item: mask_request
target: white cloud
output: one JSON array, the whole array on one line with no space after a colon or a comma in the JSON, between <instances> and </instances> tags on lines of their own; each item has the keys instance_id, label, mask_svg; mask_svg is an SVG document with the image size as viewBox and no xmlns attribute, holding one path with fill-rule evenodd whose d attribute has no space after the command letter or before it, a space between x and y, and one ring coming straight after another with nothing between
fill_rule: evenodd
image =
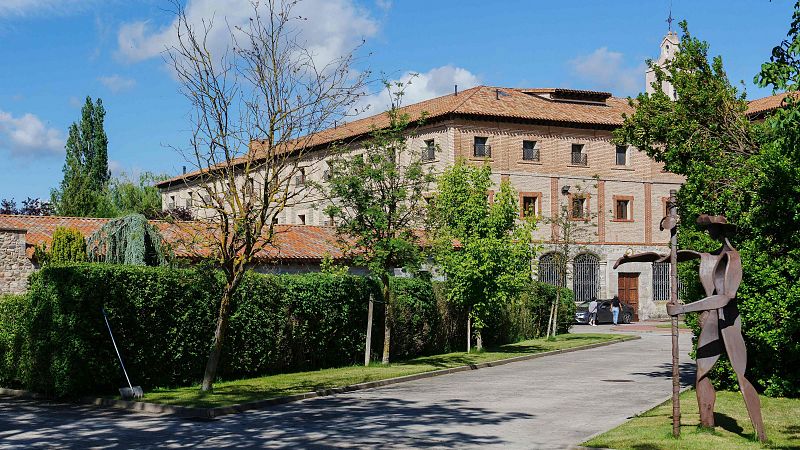
<instances>
[{"instance_id":1,"label":"white cloud","mask_svg":"<svg viewBox=\"0 0 800 450\"><path fill-rule=\"evenodd\" d=\"M133 88L136 84L136 79L126 78L115 74L111 76L102 76L97 79L114 94Z\"/></svg>"},{"instance_id":2,"label":"white cloud","mask_svg":"<svg viewBox=\"0 0 800 450\"><path fill-rule=\"evenodd\" d=\"M466 69L449 65L445 65L414 76L415 72L409 71L405 73L397 80L391 80L407 83L402 100L402 105L410 105L421 101L448 94L453 92L456 84L459 90L464 90L479 85L480 78ZM384 89L377 93L364 97L359 104L358 108L360 112L359 117L374 115L386 110L390 104L390 94Z\"/></svg>"},{"instance_id":3,"label":"white cloud","mask_svg":"<svg viewBox=\"0 0 800 450\"><path fill-rule=\"evenodd\" d=\"M294 23L301 39L307 49L313 52L318 61L322 64L344 54L360 43L362 38L372 36L378 31L378 25L366 9L356 6L353 0L306 0L298 3L292 11L293 16L303 17ZM227 48L230 40L229 28L246 25L252 15L251 0L188 0L185 9L188 20L191 24L201 29L203 20L213 20L214 26L209 35L206 44L211 51L219 53ZM136 62L159 56L176 41L176 20L172 20L168 26L159 27L148 21L129 22L122 25L118 33L118 56L129 62Z\"/></svg>"},{"instance_id":4,"label":"white cloud","mask_svg":"<svg viewBox=\"0 0 800 450\"><path fill-rule=\"evenodd\" d=\"M573 74L582 81L591 83L585 88L609 90L616 95L637 95L644 87L644 76L646 68L643 62L635 66L625 65L623 54L619 52L609 51L607 47L602 47L587 55L582 55L568 62Z\"/></svg>"},{"instance_id":5,"label":"white cloud","mask_svg":"<svg viewBox=\"0 0 800 450\"><path fill-rule=\"evenodd\" d=\"M0 149L7 150L13 157L43 157L61 154L64 150L65 138L57 129L49 127L36 116L29 113L16 117L4 111L0 111Z\"/></svg>"},{"instance_id":6,"label":"white cloud","mask_svg":"<svg viewBox=\"0 0 800 450\"><path fill-rule=\"evenodd\" d=\"M0 17L9 17L14 16L19 17L39 15L74 13L98 2L95 0L2 0L0 3Z\"/></svg>"}]
</instances>

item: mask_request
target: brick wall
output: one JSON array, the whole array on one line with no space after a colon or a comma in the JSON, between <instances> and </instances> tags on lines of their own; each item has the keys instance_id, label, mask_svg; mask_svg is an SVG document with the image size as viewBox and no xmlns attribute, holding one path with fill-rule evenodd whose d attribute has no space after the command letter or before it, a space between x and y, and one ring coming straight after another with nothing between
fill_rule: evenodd
<instances>
[{"instance_id":1,"label":"brick wall","mask_svg":"<svg viewBox=\"0 0 800 450\"><path fill-rule=\"evenodd\" d=\"M26 234L26 230L16 229L0 229L0 294L13 294L24 293L27 289L27 281L28 277L36 268L27 257L25 252Z\"/></svg>"}]
</instances>

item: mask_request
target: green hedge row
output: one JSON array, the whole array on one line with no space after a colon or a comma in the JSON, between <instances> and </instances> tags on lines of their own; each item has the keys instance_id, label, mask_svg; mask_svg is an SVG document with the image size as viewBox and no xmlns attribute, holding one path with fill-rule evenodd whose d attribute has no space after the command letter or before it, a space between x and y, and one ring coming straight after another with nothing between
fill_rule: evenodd
<instances>
[{"instance_id":1,"label":"green hedge row","mask_svg":"<svg viewBox=\"0 0 800 450\"><path fill-rule=\"evenodd\" d=\"M28 296L4 297L0 302L0 386L20 387L55 396L113 393L125 383L100 310L106 310L132 382L148 389L159 386L187 385L200 381L210 344L221 285L220 276L209 270L94 264L46 267L32 276ZM380 299L375 285L365 277L316 273L300 275L265 275L249 273L236 294L219 374L224 379L355 364L362 362L369 293ZM446 302L446 286L419 279L401 278L392 279L393 309L392 356L394 360L421 355L464 350L466 315ZM542 335L550 300L555 290L535 282L518 303L497 314L497 322L483 334L486 346ZM376 306L372 348L377 359L382 348L383 330L381 304ZM561 330L565 332L575 313L562 312ZM565 289L565 309L572 298Z\"/></svg>"}]
</instances>

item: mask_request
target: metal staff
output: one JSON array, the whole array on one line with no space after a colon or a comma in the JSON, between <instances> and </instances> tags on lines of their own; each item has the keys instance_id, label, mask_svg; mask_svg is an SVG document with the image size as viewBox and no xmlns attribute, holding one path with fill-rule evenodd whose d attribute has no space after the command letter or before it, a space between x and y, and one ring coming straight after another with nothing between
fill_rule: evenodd
<instances>
[{"instance_id":1,"label":"metal staff","mask_svg":"<svg viewBox=\"0 0 800 450\"><path fill-rule=\"evenodd\" d=\"M679 361L678 332L678 316L676 315L671 317L672 358L672 398L673 410L672 414L673 432L674 437L680 437L680 384ZM668 200L669 214L669 221L672 226L670 231L671 235L670 240L670 291L671 295L670 302L673 305L678 305L678 286L677 263L677 201L676 197L677 191L672 189Z\"/></svg>"}]
</instances>

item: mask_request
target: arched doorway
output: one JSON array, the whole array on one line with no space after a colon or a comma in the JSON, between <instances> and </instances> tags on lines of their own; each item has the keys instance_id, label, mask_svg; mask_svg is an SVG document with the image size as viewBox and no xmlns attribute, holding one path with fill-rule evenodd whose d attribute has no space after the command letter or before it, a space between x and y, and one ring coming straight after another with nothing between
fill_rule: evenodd
<instances>
[{"instance_id":1,"label":"arched doorway","mask_svg":"<svg viewBox=\"0 0 800 450\"><path fill-rule=\"evenodd\" d=\"M587 253L576 255L573 262L573 291L576 302L587 301L592 299L598 297L600 289L599 270L599 258L595 255Z\"/></svg>"}]
</instances>

